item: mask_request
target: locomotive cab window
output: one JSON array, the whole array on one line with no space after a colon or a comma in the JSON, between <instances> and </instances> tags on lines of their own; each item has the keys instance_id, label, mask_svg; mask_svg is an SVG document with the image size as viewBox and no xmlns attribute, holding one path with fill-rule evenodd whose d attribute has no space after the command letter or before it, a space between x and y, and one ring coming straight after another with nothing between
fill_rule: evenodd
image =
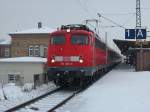
<instances>
[{"instance_id":1,"label":"locomotive cab window","mask_svg":"<svg viewBox=\"0 0 150 112\"><path fill-rule=\"evenodd\" d=\"M88 35L72 35L71 40L72 45L73 44L82 45L88 45L89 41Z\"/></svg>"},{"instance_id":2,"label":"locomotive cab window","mask_svg":"<svg viewBox=\"0 0 150 112\"><path fill-rule=\"evenodd\" d=\"M65 36L61 35L56 35L58 36L52 36L51 39L51 44L54 45L65 44L66 41Z\"/></svg>"}]
</instances>

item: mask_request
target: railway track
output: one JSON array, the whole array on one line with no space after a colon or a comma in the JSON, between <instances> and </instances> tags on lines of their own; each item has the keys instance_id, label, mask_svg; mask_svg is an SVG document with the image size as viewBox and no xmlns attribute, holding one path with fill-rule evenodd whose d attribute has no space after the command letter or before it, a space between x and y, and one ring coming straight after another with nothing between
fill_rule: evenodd
<instances>
[{"instance_id":1,"label":"railway track","mask_svg":"<svg viewBox=\"0 0 150 112\"><path fill-rule=\"evenodd\" d=\"M45 95L40 96L29 101L14 107L5 111L6 112L56 112L53 110L55 110L62 106L63 105L77 94L85 90L89 87L100 78L104 76L107 72L108 72L113 68L109 68L109 70L108 71L103 73L102 75L101 73L101 77L97 78L97 80L93 81L93 82L87 85L87 87L80 89L77 91L71 91L63 90L62 88L58 88L50 92L45 94Z\"/></svg>"},{"instance_id":2,"label":"railway track","mask_svg":"<svg viewBox=\"0 0 150 112\"><path fill-rule=\"evenodd\" d=\"M80 92L78 91L68 91L61 89L63 88L57 88L59 89L55 89L55 90L48 93L44 95L38 97L29 101L14 107L5 111L6 112L29 112L27 111L35 112L33 111L40 112L52 112L56 109L63 105L64 104L78 93Z\"/></svg>"}]
</instances>

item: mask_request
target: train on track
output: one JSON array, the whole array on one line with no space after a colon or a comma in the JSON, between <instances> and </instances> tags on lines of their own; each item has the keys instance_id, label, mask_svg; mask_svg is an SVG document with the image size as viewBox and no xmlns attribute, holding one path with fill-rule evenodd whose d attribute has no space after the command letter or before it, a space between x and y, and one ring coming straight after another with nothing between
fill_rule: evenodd
<instances>
[{"instance_id":1,"label":"train on track","mask_svg":"<svg viewBox=\"0 0 150 112\"><path fill-rule=\"evenodd\" d=\"M102 72L116 64L119 63L121 58L120 55L113 50L108 47L105 43L101 41L100 37L86 26L87 25L77 24L73 24L71 25L64 25L58 30L50 34L50 39L48 48L48 52L47 67L48 67L47 72L49 80L53 80L54 81L56 85L62 86L71 85L76 85L81 86L85 85L93 80L99 76L101 72Z\"/></svg>"}]
</instances>

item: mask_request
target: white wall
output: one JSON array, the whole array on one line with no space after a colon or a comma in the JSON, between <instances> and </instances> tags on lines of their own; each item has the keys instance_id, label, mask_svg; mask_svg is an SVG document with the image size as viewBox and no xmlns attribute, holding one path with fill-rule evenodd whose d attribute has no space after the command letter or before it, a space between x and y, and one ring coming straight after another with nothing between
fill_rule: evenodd
<instances>
[{"instance_id":1,"label":"white wall","mask_svg":"<svg viewBox=\"0 0 150 112\"><path fill-rule=\"evenodd\" d=\"M0 82L7 83L8 83L8 74L20 74L21 77L24 77L24 83L33 83L34 81L34 74L43 74L44 70L44 64L40 63L19 63L13 62L9 63L5 62L0 62ZM40 78L43 79L43 76L40 76ZM43 82L42 80L40 81Z\"/></svg>"}]
</instances>

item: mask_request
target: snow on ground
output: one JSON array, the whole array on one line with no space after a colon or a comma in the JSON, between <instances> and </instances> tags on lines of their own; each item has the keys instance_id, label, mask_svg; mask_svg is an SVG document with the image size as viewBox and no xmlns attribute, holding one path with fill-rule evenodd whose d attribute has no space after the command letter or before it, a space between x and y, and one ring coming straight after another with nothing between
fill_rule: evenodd
<instances>
[{"instance_id":1,"label":"snow on ground","mask_svg":"<svg viewBox=\"0 0 150 112\"><path fill-rule=\"evenodd\" d=\"M119 65L119 66L110 72L98 81L85 91L79 95L77 96L65 105L56 111L59 112L150 112L150 73L149 71L141 72L135 72L135 70L122 65Z\"/></svg>"},{"instance_id":2,"label":"snow on ground","mask_svg":"<svg viewBox=\"0 0 150 112\"><path fill-rule=\"evenodd\" d=\"M14 83L10 83L5 85L4 86L4 93L8 99L6 100L5 101L4 96L2 90L2 86L0 83L0 112L2 112L12 107L14 107L14 106L27 101L31 99L41 95L56 88L56 86L55 85L51 83L47 84L41 86L36 89L32 89L31 91L31 87L30 84L26 84L29 86L25 88L28 88L29 91L28 92L24 92L23 89L23 87L17 86L16 87Z\"/></svg>"}]
</instances>

